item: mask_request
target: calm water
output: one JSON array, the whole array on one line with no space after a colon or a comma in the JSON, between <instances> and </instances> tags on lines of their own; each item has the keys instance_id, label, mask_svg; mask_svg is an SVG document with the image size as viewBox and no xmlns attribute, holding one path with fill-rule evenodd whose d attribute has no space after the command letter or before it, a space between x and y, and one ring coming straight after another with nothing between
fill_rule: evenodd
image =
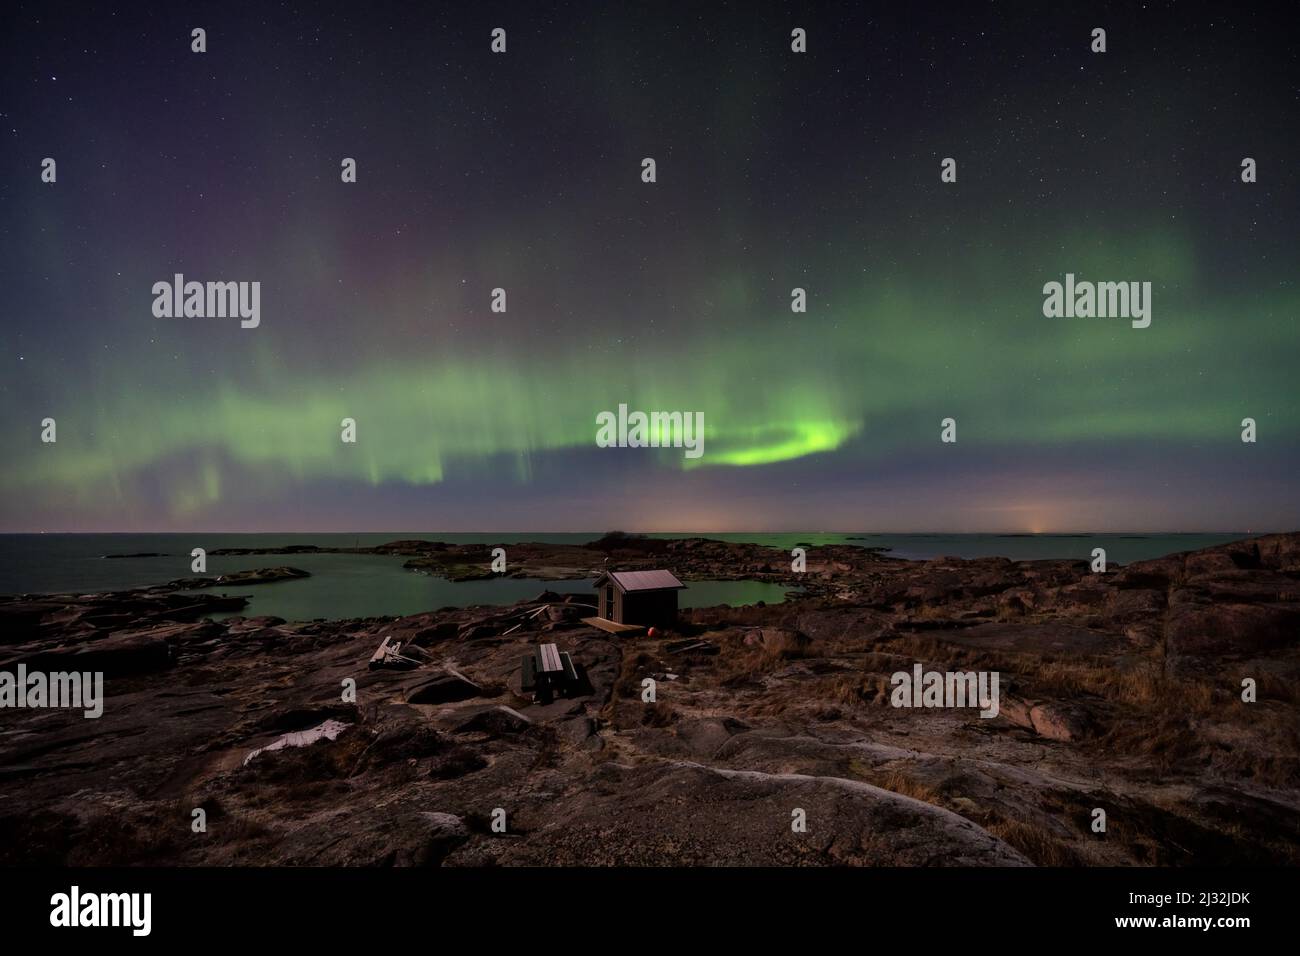
<instances>
[{"instance_id":1,"label":"calm water","mask_svg":"<svg viewBox=\"0 0 1300 956\"><path fill-rule=\"evenodd\" d=\"M353 560L349 563L338 562L313 570L314 578L227 589L206 589L214 593L238 594L249 597L249 605L237 613L244 616L272 615L291 620L329 619L416 614L447 606L506 605L538 596L542 591L581 594L591 599L591 615L596 613L592 579L555 582L508 578L454 583L400 569L366 567L366 556L327 556ZM789 589L782 585L745 581L691 581L685 591L679 592L679 606L683 608L729 604L780 603ZM234 614L213 614L217 620Z\"/></svg>"},{"instance_id":2,"label":"calm water","mask_svg":"<svg viewBox=\"0 0 1300 956\"><path fill-rule=\"evenodd\" d=\"M549 534L461 534L417 532L355 534L290 534L0 535L0 594L124 589L191 576L189 550L197 545L207 549L209 575L287 564L311 572L312 578L214 591L251 597L245 614L269 614L295 620L413 614L446 606L513 603L546 590L592 594L590 581L546 582L505 578L457 583L403 570L404 557L340 554L213 556L209 552L221 548L314 544L320 546L373 546L401 538L423 538L454 543L509 544L521 541L583 543L599 537L599 533ZM889 549L888 554L912 560L945 555L962 557L1001 556L1017 559L1060 558L1088 559L1094 547L1105 547L1110 562L1124 563L1241 539L1245 534L1134 535L985 535L792 533L707 535L722 540L755 542L788 550L799 545L848 544ZM692 582L680 599L682 607L780 602L787 590L783 586L750 582ZM158 552L161 556L105 560L103 554Z\"/></svg>"}]
</instances>

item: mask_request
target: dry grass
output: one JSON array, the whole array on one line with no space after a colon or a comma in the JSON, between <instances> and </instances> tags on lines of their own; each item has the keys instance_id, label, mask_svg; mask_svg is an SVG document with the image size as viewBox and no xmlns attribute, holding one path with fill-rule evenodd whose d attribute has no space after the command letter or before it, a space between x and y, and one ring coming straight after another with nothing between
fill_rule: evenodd
<instances>
[{"instance_id":1,"label":"dry grass","mask_svg":"<svg viewBox=\"0 0 1300 956\"><path fill-rule=\"evenodd\" d=\"M917 780L897 770L893 770L877 781L871 781L874 785L898 794L938 806L944 806L940 792L928 784Z\"/></svg>"},{"instance_id":2,"label":"dry grass","mask_svg":"<svg viewBox=\"0 0 1300 956\"><path fill-rule=\"evenodd\" d=\"M1014 848L1036 865L1060 867L1080 865L1083 861L1076 850L1042 829L1026 822L1010 820L999 820L989 824L984 828L991 834Z\"/></svg>"},{"instance_id":3,"label":"dry grass","mask_svg":"<svg viewBox=\"0 0 1300 956\"><path fill-rule=\"evenodd\" d=\"M641 724L645 726L660 728L669 726L678 719L679 715L673 707L663 702L656 702L646 706L641 719Z\"/></svg>"},{"instance_id":4,"label":"dry grass","mask_svg":"<svg viewBox=\"0 0 1300 956\"><path fill-rule=\"evenodd\" d=\"M991 821L977 820L989 833L1008 844L1035 864L1041 866L1078 866L1085 862L1076 850L1056 836L1030 822L999 818ZM950 810L955 808L945 799L949 794L950 786L941 785L937 788L895 769L890 771L882 777L870 782L892 792Z\"/></svg>"},{"instance_id":5,"label":"dry grass","mask_svg":"<svg viewBox=\"0 0 1300 956\"><path fill-rule=\"evenodd\" d=\"M821 699L855 709L865 706L879 706L888 702L890 690L889 676L882 673L867 672L854 675L837 677L824 684L824 691L818 695Z\"/></svg>"},{"instance_id":6,"label":"dry grass","mask_svg":"<svg viewBox=\"0 0 1300 956\"><path fill-rule=\"evenodd\" d=\"M1257 697L1258 701L1275 700L1294 705L1300 704L1300 683L1286 680L1268 671L1264 671L1257 673L1243 671L1234 681L1235 687L1240 687L1242 677L1253 677L1257 684Z\"/></svg>"},{"instance_id":7,"label":"dry grass","mask_svg":"<svg viewBox=\"0 0 1300 956\"><path fill-rule=\"evenodd\" d=\"M770 673L790 661L813 656L811 642L807 636L791 629L769 629L767 639L744 644L747 635L757 635L757 630L737 631L727 635L705 634L707 638L714 640L723 647L718 660L718 676L728 687L743 683L755 677Z\"/></svg>"},{"instance_id":8,"label":"dry grass","mask_svg":"<svg viewBox=\"0 0 1300 956\"><path fill-rule=\"evenodd\" d=\"M649 654L642 651L635 654L623 654L620 672L613 689L615 697L639 697L641 690L641 681L653 670L656 660Z\"/></svg>"},{"instance_id":9,"label":"dry grass","mask_svg":"<svg viewBox=\"0 0 1300 956\"><path fill-rule=\"evenodd\" d=\"M1166 676L1160 662L1148 659L1126 667L1117 667L1113 661L1070 660L1047 660L1025 668L1022 677L1027 687L1040 694L1066 698L1089 694L1120 704L1145 710L1175 709L1185 718L1206 716L1213 712L1216 704L1215 686L1209 682Z\"/></svg>"}]
</instances>

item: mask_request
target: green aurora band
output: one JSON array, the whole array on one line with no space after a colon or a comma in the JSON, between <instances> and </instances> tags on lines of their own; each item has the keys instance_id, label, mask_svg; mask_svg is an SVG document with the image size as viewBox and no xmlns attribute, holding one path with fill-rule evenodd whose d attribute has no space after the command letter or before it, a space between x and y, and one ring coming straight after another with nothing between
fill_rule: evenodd
<instances>
[{"instance_id":1,"label":"green aurora band","mask_svg":"<svg viewBox=\"0 0 1300 956\"><path fill-rule=\"evenodd\" d=\"M1277 290L1262 305L1254 294L1206 301L1194 287L1190 246L1156 234L1135 254L1120 241L1061 244L1113 252L1087 261L1014 269L992 284L984 262L972 265L965 278L979 274L975 295L960 295L961 275L940 283L867 285L794 317L782 296L762 304L744 275L721 276L714 287L731 289L732 318L633 349L615 361L601 362L579 350L551 347L480 349L477 355L380 357L359 347L356 367L330 370L292 361L287 334L272 348L278 317L270 313L256 332L218 331L247 345L252 359L242 376L186 379L163 366L132 372L114 367L98 382L80 381L51 412L59 423L57 445L18 441L19 455L0 480L5 498L44 508L100 511L136 502L160 463L174 462L165 493L171 517L194 517L232 491L231 465L263 482L300 485L321 478L370 485L430 485L509 462L512 480L527 483L535 455L594 447L596 413L625 402L633 409L704 411L704 457L690 461L677 450L638 450L663 470L728 467L755 468L812 455L844 452L846 468L938 440L941 417L956 417L960 442L1009 447L1037 447L1097 439L1237 443L1240 419L1252 415L1277 440L1295 441L1296 392L1289 367L1277 360L1294 342L1300 299L1293 289ZM1083 276L1150 278L1155 288L1152 327L1136 331L1123 319L1048 320L1041 315L1041 284L1069 269ZM357 421L357 444L340 442L340 421L349 416ZM1189 372L1188 356L1203 357L1207 368Z\"/></svg>"}]
</instances>

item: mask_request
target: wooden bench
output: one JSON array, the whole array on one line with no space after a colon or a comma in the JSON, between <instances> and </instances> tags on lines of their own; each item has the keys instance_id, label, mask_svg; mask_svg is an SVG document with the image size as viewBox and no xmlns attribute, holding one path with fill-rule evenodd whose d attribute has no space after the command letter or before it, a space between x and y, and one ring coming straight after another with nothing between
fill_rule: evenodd
<instances>
[{"instance_id":1,"label":"wooden bench","mask_svg":"<svg viewBox=\"0 0 1300 956\"><path fill-rule=\"evenodd\" d=\"M535 701L548 704L558 691L563 696L577 686L579 680L576 668L569 653L560 651L555 643L540 644L534 653L523 656L521 663L521 691L525 693L533 692Z\"/></svg>"}]
</instances>

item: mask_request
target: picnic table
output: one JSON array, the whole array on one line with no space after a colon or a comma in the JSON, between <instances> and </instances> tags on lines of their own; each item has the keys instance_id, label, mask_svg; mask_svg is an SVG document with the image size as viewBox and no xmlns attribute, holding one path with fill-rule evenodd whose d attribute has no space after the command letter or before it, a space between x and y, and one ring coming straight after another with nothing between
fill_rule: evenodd
<instances>
[{"instance_id":1,"label":"picnic table","mask_svg":"<svg viewBox=\"0 0 1300 956\"><path fill-rule=\"evenodd\" d=\"M525 693L533 692L535 701L545 704L551 702L557 693L564 697L578 685L579 680L576 668L569 653L560 651L555 643L540 644L534 652L523 656L521 664L521 690Z\"/></svg>"}]
</instances>

